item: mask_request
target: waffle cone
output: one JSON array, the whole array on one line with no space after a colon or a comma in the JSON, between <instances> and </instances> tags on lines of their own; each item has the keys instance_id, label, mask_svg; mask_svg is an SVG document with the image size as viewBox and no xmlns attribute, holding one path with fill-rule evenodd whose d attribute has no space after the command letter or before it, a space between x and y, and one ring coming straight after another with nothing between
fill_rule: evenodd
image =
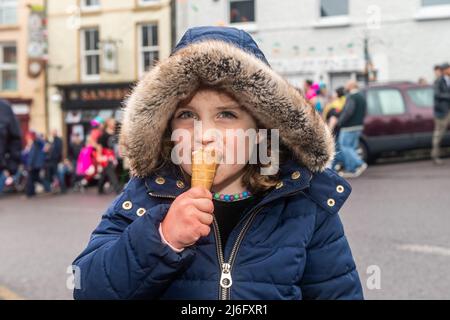
<instances>
[{"instance_id":1,"label":"waffle cone","mask_svg":"<svg viewBox=\"0 0 450 320\"><path fill-rule=\"evenodd\" d=\"M216 153L214 149L209 150L201 149L193 152L192 155L192 166L191 187L203 187L211 191L211 189L216 172L217 167L219 162Z\"/></svg>"}]
</instances>

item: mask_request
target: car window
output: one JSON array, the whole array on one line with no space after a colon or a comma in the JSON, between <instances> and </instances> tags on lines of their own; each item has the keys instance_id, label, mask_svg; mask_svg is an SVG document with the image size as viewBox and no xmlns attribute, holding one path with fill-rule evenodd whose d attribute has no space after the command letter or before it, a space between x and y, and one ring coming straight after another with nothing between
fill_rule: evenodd
<instances>
[{"instance_id":1,"label":"car window","mask_svg":"<svg viewBox=\"0 0 450 320\"><path fill-rule=\"evenodd\" d=\"M434 95L433 88L418 88L414 89L408 89L407 92L408 95L412 101L417 107L426 108L431 108L433 105L433 101Z\"/></svg>"},{"instance_id":2,"label":"car window","mask_svg":"<svg viewBox=\"0 0 450 320\"><path fill-rule=\"evenodd\" d=\"M399 90L395 89L376 89L372 90L369 90L367 94L368 113L371 115L396 115L405 113L406 109L404 101L402 96Z\"/></svg>"}]
</instances>

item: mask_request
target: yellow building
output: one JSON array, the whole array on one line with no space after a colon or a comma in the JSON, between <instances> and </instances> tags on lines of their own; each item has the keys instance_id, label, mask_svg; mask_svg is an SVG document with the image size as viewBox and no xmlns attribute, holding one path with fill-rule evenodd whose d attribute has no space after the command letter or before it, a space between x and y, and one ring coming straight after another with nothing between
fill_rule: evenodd
<instances>
[{"instance_id":1,"label":"yellow building","mask_svg":"<svg viewBox=\"0 0 450 320\"><path fill-rule=\"evenodd\" d=\"M131 87L153 64L155 60L166 57L170 54L172 42L171 11L171 0L47 0L49 52L48 79L49 127L64 133L66 144L74 133L78 133L85 138L90 129L90 121L97 116L104 118L115 117L120 119L120 111L121 103Z\"/></svg>"},{"instance_id":2,"label":"yellow building","mask_svg":"<svg viewBox=\"0 0 450 320\"><path fill-rule=\"evenodd\" d=\"M46 53L45 38L45 20L43 8L43 0L1 0L0 5L0 98L7 100L11 103L14 111L18 118L24 135L30 128L42 133L46 133L45 82L44 62Z\"/></svg>"}]
</instances>

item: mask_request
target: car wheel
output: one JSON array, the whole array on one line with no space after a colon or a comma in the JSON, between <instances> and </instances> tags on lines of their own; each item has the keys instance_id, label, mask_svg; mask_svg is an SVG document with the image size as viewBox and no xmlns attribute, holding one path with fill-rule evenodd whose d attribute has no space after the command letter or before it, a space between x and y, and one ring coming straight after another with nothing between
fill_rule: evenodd
<instances>
[{"instance_id":1,"label":"car wheel","mask_svg":"<svg viewBox=\"0 0 450 320\"><path fill-rule=\"evenodd\" d=\"M360 141L359 146L357 152L358 154L364 162L368 164L373 163L373 159L370 155L367 145L362 141Z\"/></svg>"}]
</instances>

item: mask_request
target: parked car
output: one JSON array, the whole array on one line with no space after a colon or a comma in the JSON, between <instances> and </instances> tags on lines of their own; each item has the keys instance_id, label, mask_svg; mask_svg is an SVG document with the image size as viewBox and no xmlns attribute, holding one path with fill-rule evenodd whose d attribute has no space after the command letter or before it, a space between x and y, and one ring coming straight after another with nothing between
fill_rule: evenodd
<instances>
[{"instance_id":1,"label":"parked car","mask_svg":"<svg viewBox=\"0 0 450 320\"><path fill-rule=\"evenodd\" d=\"M367 116L364 123L364 128L360 143L360 151L364 159L368 162L372 162L384 153L417 149L431 148L432 138L434 126L433 105L433 87L428 85L420 85L409 82L396 82L398 83L375 84L363 89L367 99ZM450 132L447 133L441 146L450 146Z\"/></svg>"}]
</instances>

